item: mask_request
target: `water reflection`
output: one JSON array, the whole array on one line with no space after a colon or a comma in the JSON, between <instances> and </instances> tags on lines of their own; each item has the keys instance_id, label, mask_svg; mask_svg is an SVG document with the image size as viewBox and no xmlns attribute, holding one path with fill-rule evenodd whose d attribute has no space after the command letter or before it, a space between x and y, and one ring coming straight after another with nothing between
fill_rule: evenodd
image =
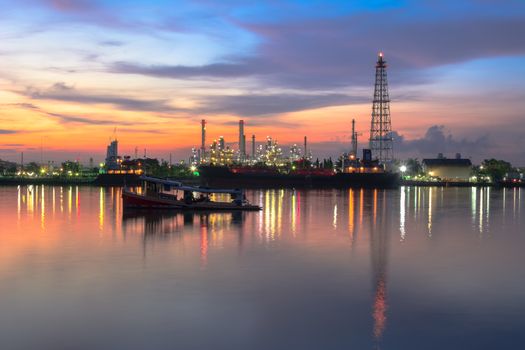
<instances>
[{"instance_id":1,"label":"water reflection","mask_svg":"<svg viewBox=\"0 0 525 350\"><path fill-rule=\"evenodd\" d=\"M372 278L374 293L374 297L372 316L374 321L373 334L376 342L380 342L386 327L387 313L387 289L386 285L387 277L387 246L388 222L389 216L386 212L386 200L385 202L386 191L382 191L381 203L378 203L378 194L379 190L374 190L373 203L373 219L370 226L370 246L372 270ZM378 210L380 211L378 217Z\"/></svg>"},{"instance_id":2,"label":"water reflection","mask_svg":"<svg viewBox=\"0 0 525 350\"><path fill-rule=\"evenodd\" d=\"M348 210L348 229L350 237L350 240L353 247L355 236L355 206L354 201L355 203L354 191L353 189L349 189Z\"/></svg>"},{"instance_id":3,"label":"water reflection","mask_svg":"<svg viewBox=\"0 0 525 350\"><path fill-rule=\"evenodd\" d=\"M431 187L428 190L428 217L427 224L428 236L431 237L432 235L432 195L435 188Z\"/></svg>"},{"instance_id":4,"label":"water reflection","mask_svg":"<svg viewBox=\"0 0 525 350\"><path fill-rule=\"evenodd\" d=\"M141 269L132 270L125 278L132 287L140 289L145 280L166 289L166 308L185 319L184 307L171 310L179 301L170 296L181 292L169 282L191 282L190 296L196 289L212 301L208 303L196 297L188 302L184 293L176 295L217 324L225 318L216 308L217 294L224 297L217 304L227 305L227 312L245 312L239 319L257 319L246 329L256 335L257 325L267 319L277 322L284 318L282 326L313 341L311 348L321 348L323 344L307 337L321 326L312 315L318 315L326 325L333 318L332 330L345 323L346 330L361 327L366 329L354 337L366 337L366 344L377 347L387 345L398 332L411 332L399 321L408 319L406 295L418 299L418 303L430 302L443 289L454 292L456 284L470 292L467 273L460 275L448 268L452 283L440 275L436 284L428 288L410 275L419 270L421 279L444 271L438 271L447 261L446 256L454 254L459 269L468 264L483 268L483 260L497 265L498 251L473 258L471 254L481 254L482 249L465 249L481 241L491 243L519 227L523 197L520 189L403 187L391 191L367 189L331 190L272 190L247 192L248 200L264 206L264 211L252 213L219 213L215 212L179 213L123 212L119 188L17 186L2 198L9 202L3 208L4 219L12 235L2 243L15 258L1 260L0 273L24 266L21 262L30 261L32 266L24 273L35 280L64 273L38 273L35 265L67 270L51 258L62 259L75 267L67 278L93 274L102 282L113 279L135 263L136 252ZM97 269L114 269L112 275L83 264L94 256L99 261L110 261L112 266L100 264ZM334 333L345 341L350 333ZM445 298L436 305L448 305ZM424 265L435 258L436 264ZM40 290L52 289L48 284ZM323 311L330 315L322 319ZM458 254L458 246L465 248ZM290 314L300 315L294 320Z\"/></svg>"},{"instance_id":5,"label":"water reflection","mask_svg":"<svg viewBox=\"0 0 525 350\"><path fill-rule=\"evenodd\" d=\"M403 185L400 189L400 201L399 205L400 209L399 215L400 219L400 223L399 227L400 233L400 238L402 242L403 240L404 242L406 233L405 228L405 221L406 201L406 196L407 188Z\"/></svg>"}]
</instances>

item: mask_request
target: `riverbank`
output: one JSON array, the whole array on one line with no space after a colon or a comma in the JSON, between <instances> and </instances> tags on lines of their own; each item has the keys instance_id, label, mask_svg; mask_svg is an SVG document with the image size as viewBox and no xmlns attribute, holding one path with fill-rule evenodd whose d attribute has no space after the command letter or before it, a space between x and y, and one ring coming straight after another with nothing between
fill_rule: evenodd
<instances>
[{"instance_id":1,"label":"riverbank","mask_svg":"<svg viewBox=\"0 0 525 350\"><path fill-rule=\"evenodd\" d=\"M19 177L0 177L0 185L91 185L97 177L37 177L33 178Z\"/></svg>"},{"instance_id":2,"label":"riverbank","mask_svg":"<svg viewBox=\"0 0 525 350\"><path fill-rule=\"evenodd\" d=\"M50 177L52 178L40 177L29 178L21 177L0 177L0 186L19 185L68 185L99 186L109 186L138 185L140 181L130 181L124 182L122 178L117 181L106 181L96 177ZM525 187L525 183L484 183L462 182L428 181L400 180L399 185L402 186L435 187L521 187ZM180 178L171 180L183 182L185 184L197 186L203 184L201 178ZM251 188L259 188L256 186L252 185Z\"/></svg>"},{"instance_id":3,"label":"riverbank","mask_svg":"<svg viewBox=\"0 0 525 350\"><path fill-rule=\"evenodd\" d=\"M124 180L124 176L117 179L113 179L104 177L84 177L76 176L72 177L0 177L0 186L19 185L72 185L95 186L115 186L120 187L126 185L135 186L140 184L140 179L138 178ZM193 185L199 185L201 181L197 178L183 178L181 179L170 179L176 181L180 181L186 184Z\"/></svg>"},{"instance_id":4,"label":"riverbank","mask_svg":"<svg viewBox=\"0 0 525 350\"><path fill-rule=\"evenodd\" d=\"M497 183L479 182L473 182L451 181L432 181L400 180L400 186L407 186L430 187L508 187L506 188L515 187L525 187L525 183L521 182L501 182Z\"/></svg>"}]
</instances>

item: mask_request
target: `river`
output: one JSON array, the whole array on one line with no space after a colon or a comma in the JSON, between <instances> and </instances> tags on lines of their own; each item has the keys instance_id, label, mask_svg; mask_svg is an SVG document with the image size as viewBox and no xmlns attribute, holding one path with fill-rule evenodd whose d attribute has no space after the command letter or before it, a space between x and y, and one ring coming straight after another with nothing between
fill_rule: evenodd
<instances>
[{"instance_id":1,"label":"river","mask_svg":"<svg viewBox=\"0 0 525 350\"><path fill-rule=\"evenodd\" d=\"M264 207L261 212L231 213L162 213L151 215L123 212L119 189L82 186L0 186L0 349L394 349L519 349L525 342L525 189L402 187L397 190L248 190L247 199Z\"/></svg>"}]
</instances>

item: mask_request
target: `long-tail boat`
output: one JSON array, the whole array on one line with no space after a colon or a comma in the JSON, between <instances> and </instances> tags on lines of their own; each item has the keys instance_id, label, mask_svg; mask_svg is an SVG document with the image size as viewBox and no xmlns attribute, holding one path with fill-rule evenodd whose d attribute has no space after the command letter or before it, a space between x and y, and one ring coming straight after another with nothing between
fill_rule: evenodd
<instances>
[{"instance_id":1,"label":"long-tail boat","mask_svg":"<svg viewBox=\"0 0 525 350\"><path fill-rule=\"evenodd\" d=\"M124 209L163 209L186 210L223 210L227 211L248 210L255 211L263 208L249 203L242 189L214 189L206 187L198 187L185 185L180 182L152 177L145 176L141 176L142 184L140 187L131 188L125 187L122 192L122 196Z\"/></svg>"}]
</instances>

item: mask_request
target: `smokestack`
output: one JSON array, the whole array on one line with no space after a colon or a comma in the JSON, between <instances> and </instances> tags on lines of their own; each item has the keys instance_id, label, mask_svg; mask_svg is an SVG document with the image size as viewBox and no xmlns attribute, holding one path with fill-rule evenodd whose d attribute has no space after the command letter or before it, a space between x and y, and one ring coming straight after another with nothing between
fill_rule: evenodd
<instances>
[{"instance_id":1,"label":"smokestack","mask_svg":"<svg viewBox=\"0 0 525 350\"><path fill-rule=\"evenodd\" d=\"M307 136L304 136L304 157L306 160L307 156Z\"/></svg>"},{"instance_id":2,"label":"smokestack","mask_svg":"<svg viewBox=\"0 0 525 350\"><path fill-rule=\"evenodd\" d=\"M240 160L243 161L245 160L246 151L245 150L245 144L244 125L244 120L239 120L239 144Z\"/></svg>"},{"instance_id":3,"label":"smokestack","mask_svg":"<svg viewBox=\"0 0 525 350\"><path fill-rule=\"evenodd\" d=\"M256 155L255 152L256 148L255 141L255 134L252 134L252 158L255 162Z\"/></svg>"},{"instance_id":4,"label":"smokestack","mask_svg":"<svg viewBox=\"0 0 525 350\"><path fill-rule=\"evenodd\" d=\"M206 123L205 119L202 119L201 122L201 157L204 158L205 158L206 146Z\"/></svg>"},{"instance_id":5,"label":"smokestack","mask_svg":"<svg viewBox=\"0 0 525 350\"><path fill-rule=\"evenodd\" d=\"M243 161L245 161L247 159L246 154L246 137L243 133L242 139L243 147Z\"/></svg>"},{"instance_id":6,"label":"smokestack","mask_svg":"<svg viewBox=\"0 0 525 350\"><path fill-rule=\"evenodd\" d=\"M351 134L352 149L351 154L355 156L357 156L357 134L355 131L355 119L352 119L352 136Z\"/></svg>"}]
</instances>

